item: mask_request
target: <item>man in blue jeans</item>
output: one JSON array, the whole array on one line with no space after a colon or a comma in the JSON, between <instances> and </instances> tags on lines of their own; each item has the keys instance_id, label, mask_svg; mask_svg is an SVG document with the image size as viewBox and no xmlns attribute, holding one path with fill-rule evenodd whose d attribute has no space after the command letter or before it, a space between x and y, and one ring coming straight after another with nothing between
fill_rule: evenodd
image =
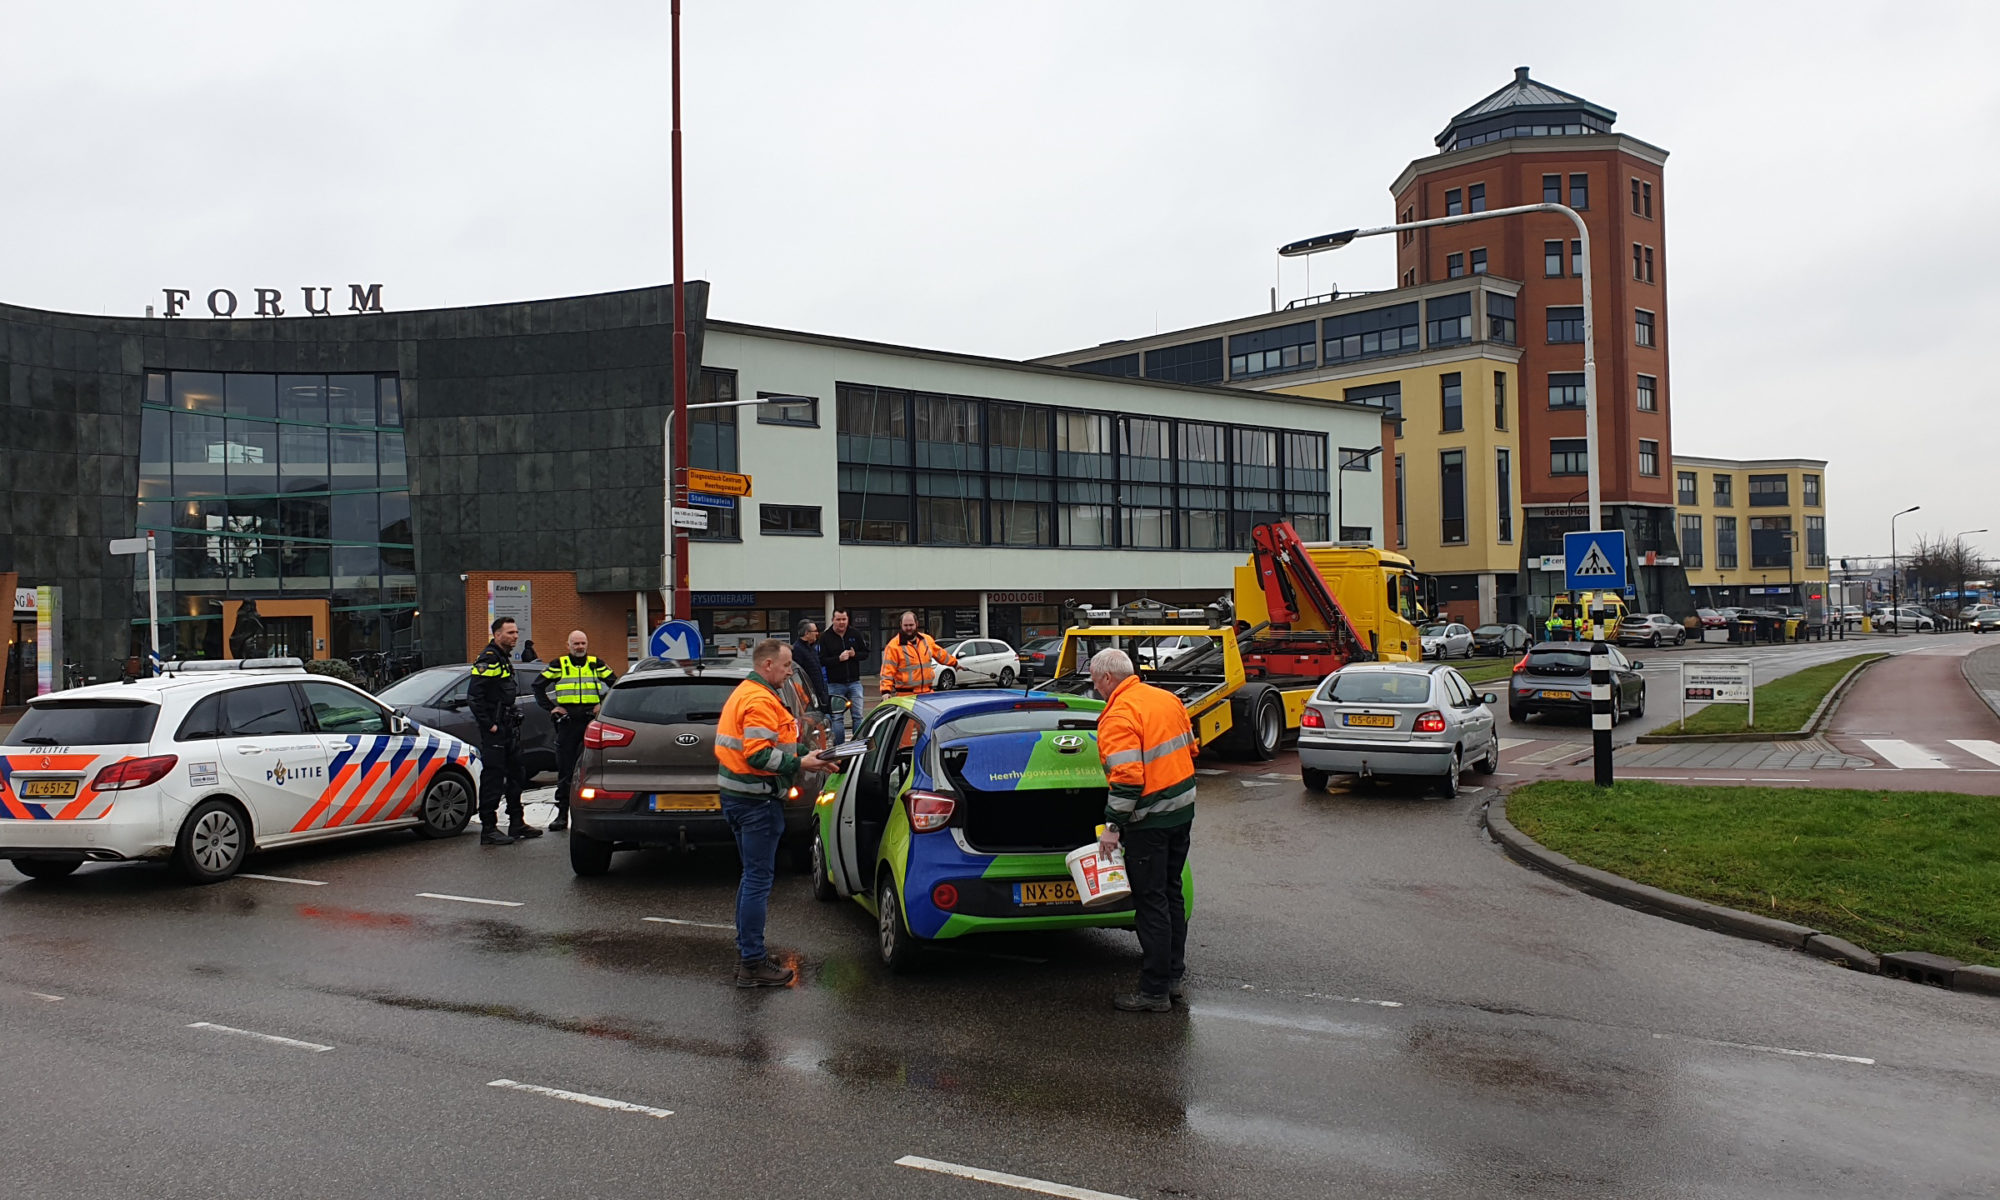
<instances>
[{"instance_id":1,"label":"man in blue jeans","mask_svg":"<svg viewBox=\"0 0 2000 1200\"><path fill-rule=\"evenodd\" d=\"M801 770L821 773L833 765L816 752L800 757L800 726L783 703L778 689L792 676L792 651L781 640L765 639L752 652L752 674L736 687L724 705L714 739L721 807L735 834L742 870L737 899L736 924L739 959L734 982L741 988L784 986L792 981L795 972L768 961L764 933L777 853L784 828L784 796Z\"/></svg>"},{"instance_id":2,"label":"man in blue jeans","mask_svg":"<svg viewBox=\"0 0 2000 1200\"><path fill-rule=\"evenodd\" d=\"M871 649L863 632L851 628L849 612L837 609L832 615L829 627L819 635L817 650L823 667L832 706L832 735L835 746L846 740L847 718L851 718L853 727L857 733L864 710L864 692L861 680L864 661Z\"/></svg>"}]
</instances>

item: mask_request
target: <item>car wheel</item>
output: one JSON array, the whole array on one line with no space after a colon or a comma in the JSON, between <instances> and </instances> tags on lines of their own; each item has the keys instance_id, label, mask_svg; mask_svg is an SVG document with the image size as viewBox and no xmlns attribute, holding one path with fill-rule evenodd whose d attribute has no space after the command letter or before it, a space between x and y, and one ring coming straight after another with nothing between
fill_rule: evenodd
<instances>
[{"instance_id":1,"label":"car wheel","mask_svg":"<svg viewBox=\"0 0 2000 1200\"><path fill-rule=\"evenodd\" d=\"M1456 799L1460 793L1460 778L1463 766L1459 749L1455 747L1450 752L1447 767L1447 772L1441 781L1438 789L1441 796L1447 799Z\"/></svg>"},{"instance_id":2,"label":"car wheel","mask_svg":"<svg viewBox=\"0 0 2000 1200\"><path fill-rule=\"evenodd\" d=\"M472 817L474 806L473 796L465 779L457 774L440 773L425 792L419 803L420 822L415 831L422 838L439 839L455 836L464 831Z\"/></svg>"},{"instance_id":3,"label":"car wheel","mask_svg":"<svg viewBox=\"0 0 2000 1200\"><path fill-rule=\"evenodd\" d=\"M1475 770L1482 775L1491 775L1496 773L1500 764L1500 752L1497 735L1489 743L1487 754L1475 765Z\"/></svg>"},{"instance_id":4,"label":"car wheel","mask_svg":"<svg viewBox=\"0 0 2000 1200\"><path fill-rule=\"evenodd\" d=\"M831 901L839 899L839 893L830 876L830 866L821 834L816 830L810 845L810 851L813 895L816 900Z\"/></svg>"},{"instance_id":5,"label":"car wheel","mask_svg":"<svg viewBox=\"0 0 2000 1200\"><path fill-rule=\"evenodd\" d=\"M1688 637L1686 630L1684 629L1677 634L1676 643L1677 646L1682 646L1686 644Z\"/></svg>"},{"instance_id":6,"label":"car wheel","mask_svg":"<svg viewBox=\"0 0 2000 1200\"><path fill-rule=\"evenodd\" d=\"M936 690L949 690L955 685L955 675L953 671L947 669L941 671L934 686Z\"/></svg>"},{"instance_id":7,"label":"car wheel","mask_svg":"<svg viewBox=\"0 0 2000 1200\"><path fill-rule=\"evenodd\" d=\"M63 878L75 872L82 864L82 859L15 858L11 863L18 872L32 879L49 880Z\"/></svg>"},{"instance_id":8,"label":"car wheel","mask_svg":"<svg viewBox=\"0 0 2000 1200\"><path fill-rule=\"evenodd\" d=\"M1253 715L1254 744L1250 747L1256 759L1266 761L1275 758L1281 744L1284 732L1284 717L1279 697L1275 690L1267 688L1255 703Z\"/></svg>"},{"instance_id":9,"label":"car wheel","mask_svg":"<svg viewBox=\"0 0 2000 1200\"><path fill-rule=\"evenodd\" d=\"M1635 719L1642 718L1645 712L1645 691L1642 685L1640 690L1638 699L1630 715Z\"/></svg>"},{"instance_id":10,"label":"car wheel","mask_svg":"<svg viewBox=\"0 0 2000 1200\"><path fill-rule=\"evenodd\" d=\"M1003 667L998 674L998 686L1004 690L1013 688L1016 684L1016 673L1012 667Z\"/></svg>"},{"instance_id":11,"label":"car wheel","mask_svg":"<svg viewBox=\"0 0 2000 1200\"><path fill-rule=\"evenodd\" d=\"M582 833L572 827L568 840L569 857L574 874L580 877L595 877L605 875L610 868L614 850L614 843Z\"/></svg>"},{"instance_id":12,"label":"car wheel","mask_svg":"<svg viewBox=\"0 0 2000 1200\"><path fill-rule=\"evenodd\" d=\"M884 966L894 973L902 973L913 967L918 951L918 943L908 929L902 913L893 871L885 869L877 891L878 913L878 950Z\"/></svg>"},{"instance_id":13,"label":"car wheel","mask_svg":"<svg viewBox=\"0 0 2000 1200\"><path fill-rule=\"evenodd\" d=\"M1530 716L1529 712L1522 708L1510 706L1508 712L1510 721L1519 724L1525 724Z\"/></svg>"},{"instance_id":14,"label":"car wheel","mask_svg":"<svg viewBox=\"0 0 2000 1200\"><path fill-rule=\"evenodd\" d=\"M248 823L241 810L229 801L214 799L198 804L182 824L173 857L173 865L181 876L191 882L205 884L224 880L238 871L249 853L251 840Z\"/></svg>"},{"instance_id":15,"label":"car wheel","mask_svg":"<svg viewBox=\"0 0 2000 1200\"><path fill-rule=\"evenodd\" d=\"M1650 648L1656 649L1660 647L1661 643L1661 638L1656 630L1650 636L1648 644Z\"/></svg>"},{"instance_id":16,"label":"car wheel","mask_svg":"<svg viewBox=\"0 0 2000 1200\"><path fill-rule=\"evenodd\" d=\"M1330 780L1330 775L1328 771L1302 766L1301 775L1304 786L1307 791L1315 793L1324 792Z\"/></svg>"}]
</instances>

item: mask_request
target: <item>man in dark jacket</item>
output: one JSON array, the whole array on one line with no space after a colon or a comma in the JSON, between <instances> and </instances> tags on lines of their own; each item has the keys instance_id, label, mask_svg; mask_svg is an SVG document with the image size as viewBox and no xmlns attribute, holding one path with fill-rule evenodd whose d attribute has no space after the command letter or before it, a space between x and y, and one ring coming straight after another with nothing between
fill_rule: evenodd
<instances>
[{"instance_id":1,"label":"man in dark jacket","mask_svg":"<svg viewBox=\"0 0 2000 1200\"><path fill-rule=\"evenodd\" d=\"M828 681L816 647L820 634L816 623L807 619L799 624L796 639L792 644L793 658L803 671L813 689L815 702L822 712L830 711L831 706L828 694Z\"/></svg>"},{"instance_id":2,"label":"man in dark jacket","mask_svg":"<svg viewBox=\"0 0 2000 1200\"><path fill-rule=\"evenodd\" d=\"M850 628L850 613L838 608L832 614L830 627L820 635L817 645L818 657L823 667L831 699L836 702L832 712L833 743L837 745L845 740L845 718L851 718L857 732L864 709L864 694L861 682L864 661L870 652L870 643L861 630Z\"/></svg>"},{"instance_id":3,"label":"man in dark jacket","mask_svg":"<svg viewBox=\"0 0 2000 1200\"><path fill-rule=\"evenodd\" d=\"M515 620L496 618L491 627L492 639L472 664L468 700L479 734L482 769L479 791L482 845L506 845L518 840L542 836L542 831L527 824L521 798L525 782L519 732L519 712L516 706L517 688L512 654L520 636ZM509 831L503 834L498 828L498 808L503 792L508 805Z\"/></svg>"}]
</instances>

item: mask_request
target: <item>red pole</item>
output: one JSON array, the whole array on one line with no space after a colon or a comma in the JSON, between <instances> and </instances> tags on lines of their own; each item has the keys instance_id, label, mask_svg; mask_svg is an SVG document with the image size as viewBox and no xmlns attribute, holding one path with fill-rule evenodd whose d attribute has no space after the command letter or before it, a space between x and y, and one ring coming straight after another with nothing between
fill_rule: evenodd
<instances>
[{"instance_id":1,"label":"red pole","mask_svg":"<svg viewBox=\"0 0 2000 1200\"><path fill-rule=\"evenodd\" d=\"M671 297L671 368L673 372L673 506L687 506L686 480L689 455L687 338L684 323L684 278L680 80L680 0L671 0L671 174L673 285ZM676 528L672 534L673 579L667 583L671 590L671 618L684 620L692 618L689 587L688 540L685 532Z\"/></svg>"}]
</instances>

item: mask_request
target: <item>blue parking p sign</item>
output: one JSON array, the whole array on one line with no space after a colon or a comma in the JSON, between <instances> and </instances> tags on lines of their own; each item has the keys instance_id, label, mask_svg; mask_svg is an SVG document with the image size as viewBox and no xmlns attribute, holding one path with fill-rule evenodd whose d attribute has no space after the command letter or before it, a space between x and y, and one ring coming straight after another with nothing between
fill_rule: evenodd
<instances>
[{"instance_id":1,"label":"blue parking p sign","mask_svg":"<svg viewBox=\"0 0 2000 1200\"><path fill-rule=\"evenodd\" d=\"M1622 530L1600 530L1564 534L1565 588L1569 591L1623 591L1628 585L1626 562L1626 533Z\"/></svg>"}]
</instances>

